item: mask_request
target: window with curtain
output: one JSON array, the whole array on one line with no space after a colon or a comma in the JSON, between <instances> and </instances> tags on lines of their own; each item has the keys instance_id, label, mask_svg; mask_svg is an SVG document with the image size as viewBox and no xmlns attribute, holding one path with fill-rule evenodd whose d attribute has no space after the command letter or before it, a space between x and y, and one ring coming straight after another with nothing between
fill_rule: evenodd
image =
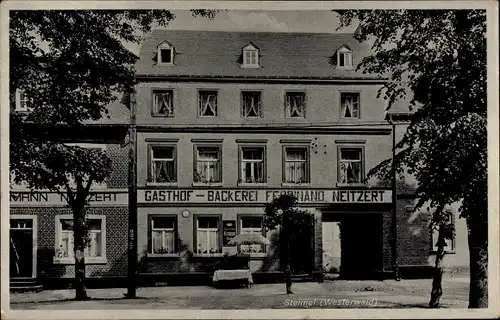
<instances>
[{"instance_id":1,"label":"window with curtain","mask_svg":"<svg viewBox=\"0 0 500 320\"><path fill-rule=\"evenodd\" d=\"M218 114L217 97L218 93L215 91L201 91L200 90L198 100L199 98L199 108L198 115L201 117L216 117Z\"/></svg>"},{"instance_id":2,"label":"window with curtain","mask_svg":"<svg viewBox=\"0 0 500 320\"><path fill-rule=\"evenodd\" d=\"M201 183L217 183L222 181L220 154L221 149L218 145L213 147L196 147L196 166L194 174L194 181Z\"/></svg>"},{"instance_id":3,"label":"window with curtain","mask_svg":"<svg viewBox=\"0 0 500 320\"><path fill-rule=\"evenodd\" d=\"M153 114L155 115L167 117L173 117L174 113L173 98L173 90L162 90L160 91L155 91L153 94Z\"/></svg>"},{"instance_id":4,"label":"window with curtain","mask_svg":"<svg viewBox=\"0 0 500 320\"><path fill-rule=\"evenodd\" d=\"M344 118L359 118L360 98L360 97L359 93L347 93L343 92L342 94L341 92L341 117Z\"/></svg>"},{"instance_id":5,"label":"window with curtain","mask_svg":"<svg viewBox=\"0 0 500 320\"><path fill-rule=\"evenodd\" d=\"M242 114L244 118L250 118L261 117L262 113L261 106L261 92L255 91L256 92L247 91L243 91L242 94Z\"/></svg>"},{"instance_id":6,"label":"window with curtain","mask_svg":"<svg viewBox=\"0 0 500 320\"><path fill-rule=\"evenodd\" d=\"M308 171L308 163L307 148L296 148L289 147L285 148L284 171L284 183L304 183L309 182Z\"/></svg>"},{"instance_id":7,"label":"window with curtain","mask_svg":"<svg viewBox=\"0 0 500 320\"><path fill-rule=\"evenodd\" d=\"M262 217L241 217L240 222L240 233L255 233L262 234ZM257 244L245 245L241 244L243 245L239 245L238 252L241 253L261 253L265 252L265 244Z\"/></svg>"},{"instance_id":8,"label":"window with curtain","mask_svg":"<svg viewBox=\"0 0 500 320\"><path fill-rule=\"evenodd\" d=\"M150 253L155 254L169 254L176 253L176 222L175 218L171 217L151 217L150 223L151 225L151 240Z\"/></svg>"},{"instance_id":9,"label":"window with curtain","mask_svg":"<svg viewBox=\"0 0 500 320\"><path fill-rule=\"evenodd\" d=\"M198 254L207 254L222 253L220 243L219 218L215 217L198 217L196 223L197 231L197 244L196 246Z\"/></svg>"},{"instance_id":10,"label":"window with curtain","mask_svg":"<svg viewBox=\"0 0 500 320\"><path fill-rule=\"evenodd\" d=\"M100 219L87 219L86 223L89 230L89 246L86 247L84 251L85 257L102 257L104 252L102 233L103 227L103 221ZM74 246L73 223L73 219L59 219L59 247L57 251L58 258L74 258Z\"/></svg>"},{"instance_id":11,"label":"window with curtain","mask_svg":"<svg viewBox=\"0 0 500 320\"><path fill-rule=\"evenodd\" d=\"M339 175L339 183L347 184L352 183L362 183L362 150L359 148L340 148Z\"/></svg>"},{"instance_id":12,"label":"window with curtain","mask_svg":"<svg viewBox=\"0 0 500 320\"><path fill-rule=\"evenodd\" d=\"M264 165L264 147L241 147L241 181L245 183L262 183L266 182L265 170Z\"/></svg>"},{"instance_id":13,"label":"window with curtain","mask_svg":"<svg viewBox=\"0 0 500 320\"><path fill-rule=\"evenodd\" d=\"M151 182L162 183L176 182L177 178L175 152L175 147L152 146L150 150L151 154L150 156L151 166Z\"/></svg>"},{"instance_id":14,"label":"window with curtain","mask_svg":"<svg viewBox=\"0 0 500 320\"><path fill-rule=\"evenodd\" d=\"M287 92L285 96L286 111L287 117L305 118L306 100L306 96L304 92Z\"/></svg>"}]
</instances>

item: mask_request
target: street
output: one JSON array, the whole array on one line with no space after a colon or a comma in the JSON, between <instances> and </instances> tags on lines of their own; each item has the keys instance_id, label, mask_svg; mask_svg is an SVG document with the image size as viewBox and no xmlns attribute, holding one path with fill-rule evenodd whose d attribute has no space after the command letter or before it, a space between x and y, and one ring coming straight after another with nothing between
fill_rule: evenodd
<instances>
[{"instance_id":1,"label":"street","mask_svg":"<svg viewBox=\"0 0 500 320\"><path fill-rule=\"evenodd\" d=\"M402 280L398 282L393 280L379 281L326 281L322 283L297 283L293 284L294 295L285 295L285 284L257 284L248 289L217 289L205 286L163 287L138 288L138 299L125 299L122 294L126 292L125 288L103 289L88 289L92 301L72 301L75 292L71 290L48 290L37 293L19 293L11 294L11 309L42 309L61 310L84 309L148 309L152 310L165 309L276 309L299 308L427 308L430 295L431 279L421 279L419 280ZM468 278L451 278L443 282L443 296L441 300L442 308L466 308L468 303Z\"/></svg>"}]
</instances>

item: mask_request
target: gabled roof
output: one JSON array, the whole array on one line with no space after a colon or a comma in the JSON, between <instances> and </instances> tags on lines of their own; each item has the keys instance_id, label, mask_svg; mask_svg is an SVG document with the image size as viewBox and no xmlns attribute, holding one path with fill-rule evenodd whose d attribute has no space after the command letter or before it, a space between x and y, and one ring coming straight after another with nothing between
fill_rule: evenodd
<instances>
[{"instance_id":1,"label":"gabled roof","mask_svg":"<svg viewBox=\"0 0 500 320\"><path fill-rule=\"evenodd\" d=\"M368 44L359 42L353 38L352 34L291 33L245 32L199 31L156 29L145 40L140 49L139 60L136 64L137 76L176 76L217 77L221 76L236 77L302 78L307 77L320 79L329 78L337 79L346 78L381 79L378 76L363 74L354 70L336 69L331 63L331 58L339 47L346 45L352 50L353 62L356 66L363 57L371 52ZM239 61L242 48L251 43L258 44L262 68L249 69L241 68ZM164 41L168 41L176 50L176 56L175 65L166 67L156 64L157 46Z\"/></svg>"}]
</instances>

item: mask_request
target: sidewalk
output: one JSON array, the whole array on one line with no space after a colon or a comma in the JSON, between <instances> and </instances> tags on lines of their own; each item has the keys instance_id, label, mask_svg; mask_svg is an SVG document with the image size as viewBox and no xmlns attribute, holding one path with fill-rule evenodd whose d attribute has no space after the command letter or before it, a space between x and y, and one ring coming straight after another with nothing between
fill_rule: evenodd
<instances>
[{"instance_id":1,"label":"sidewalk","mask_svg":"<svg viewBox=\"0 0 500 320\"><path fill-rule=\"evenodd\" d=\"M10 295L11 309L193 309L216 309L313 308L426 308L430 297L431 279L422 280L350 281L329 281L322 283L297 283L293 284L294 295L285 295L285 284L257 284L248 289L217 289L207 286L163 287L155 287L139 288L137 292L138 299L125 299L123 295L127 290L123 288L103 289L89 289L88 293L92 300L88 301L72 301L74 294L74 290L48 290L37 293L15 293ZM441 300L443 307L466 308L468 296L468 283L463 278L443 281L443 296Z\"/></svg>"}]
</instances>

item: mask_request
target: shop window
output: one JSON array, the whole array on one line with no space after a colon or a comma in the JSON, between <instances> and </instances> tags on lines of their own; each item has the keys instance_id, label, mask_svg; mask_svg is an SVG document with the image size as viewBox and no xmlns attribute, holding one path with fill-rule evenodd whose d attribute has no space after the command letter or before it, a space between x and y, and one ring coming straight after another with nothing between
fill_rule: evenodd
<instances>
[{"instance_id":1,"label":"shop window","mask_svg":"<svg viewBox=\"0 0 500 320\"><path fill-rule=\"evenodd\" d=\"M177 182L176 154L176 148L173 146L150 146L150 177L149 182L158 183L173 183Z\"/></svg>"},{"instance_id":2,"label":"shop window","mask_svg":"<svg viewBox=\"0 0 500 320\"><path fill-rule=\"evenodd\" d=\"M455 232L453 232L453 236L449 239L445 239L445 244L446 244L444 248L445 253L454 253L455 251L455 235L454 237ZM437 243L438 239L439 231L435 229L433 229L430 236L431 236L431 247L433 252L437 252L438 248ZM446 223L445 224L450 227L451 227L453 231L455 227L454 214L450 211L446 211L448 212L445 212L447 219Z\"/></svg>"},{"instance_id":3,"label":"shop window","mask_svg":"<svg viewBox=\"0 0 500 320\"><path fill-rule=\"evenodd\" d=\"M308 147L285 147L284 150L284 183L309 183L309 164Z\"/></svg>"},{"instance_id":4,"label":"shop window","mask_svg":"<svg viewBox=\"0 0 500 320\"><path fill-rule=\"evenodd\" d=\"M240 218L240 234L247 233L257 233L262 234L264 237L265 235L264 229L262 223L262 217L258 216L244 216ZM243 245L243 244L238 246L238 253L264 253L266 248L266 244L259 244Z\"/></svg>"},{"instance_id":5,"label":"shop window","mask_svg":"<svg viewBox=\"0 0 500 320\"><path fill-rule=\"evenodd\" d=\"M156 116L169 117L173 117L174 113L173 96L173 90L155 90L153 93L153 115Z\"/></svg>"},{"instance_id":6,"label":"shop window","mask_svg":"<svg viewBox=\"0 0 500 320\"><path fill-rule=\"evenodd\" d=\"M257 118L262 116L262 111L261 92L257 91L243 91L242 94L242 116L245 118Z\"/></svg>"},{"instance_id":7,"label":"shop window","mask_svg":"<svg viewBox=\"0 0 500 320\"><path fill-rule=\"evenodd\" d=\"M341 184L361 184L363 181L363 148L339 148L339 178L338 182Z\"/></svg>"},{"instance_id":8,"label":"shop window","mask_svg":"<svg viewBox=\"0 0 500 320\"><path fill-rule=\"evenodd\" d=\"M150 224L150 234L149 253L155 255L162 255L175 254L177 251L177 222L176 217L172 216L149 216Z\"/></svg>"},{"instance_id":9,"label":"shop window","mask_svg":"<svg viewBox=\"0 0 500 320\"><path fill-rule=\"evenodd\" d=\"M196 254L217 254L222 252L221 245L221 239L220 224L221 220L220 217L196 217Z\"/></svg>"},{"instance_id":10,"label":"shop window","mask_svg":"<svg viewBox=\"0 0 500 320\"><path fill-rule=\"evenodd\" d=\"M240 167L240 177L241 183L266 183L265 156L265 147L253 147L240 147L240 156L241 160Z\"/></svg>"},{"instance_id":11,"label":"shop window","mask_svg":"<svg viewBox=\"0 0 500 320\"><path fill-rule=\"evenodd\" d=\"M356 92L341 92L341 118L350 119L359 118L360 100L360 94Z\"/></svg>"},{"instance_id":12,"label":"shop window","mask_svg":"<svg viewBox=\"0 0 500 320\"><path fill-rule=\"evenodd\" d=\"M199 91L198 96L198 117L218 117L218 100L217 102L218 93L215 91Z\"/></svg>"},{"instance_id":13,"label":"shop window","mask_svg":"<svg viewBox=\"0 0 500 320\"><path fill-rule=\"evenodd\" d=\"M286 116L290 118L305 118L306 104L306 94L303 92L287 92L285 95L285 102Z\"/></svg>"},{"instance_id":14,"label":"shop window","mask_svg":"<svg viewBox=\"0 0 500 320\"><path fill-rule=\"evenodd\" d=\"M86 262L91 263L106 263L106 238L105 233L106 223L105 216L100 216L92 215L87 217L86 222L86 226L89 232L88 236L89 244L84 250L85 258ZM60 215L56 217L56 246L55 250L56 254L54 260L55 263L74 263L74 247L73 224L73 219L72 215Z\"/></svg>"},{"instance_id":15,"label":"shop window","mask_svg":"<svg viewBox=\"0 0 500 320\"><path fill-rule=\"evenodd\" d=\"M221 146L196 146L195 159L196 164L194 171L194 182L207 184L212 183L222 183L221 160Z\"/></svg>"}]
</instances>

